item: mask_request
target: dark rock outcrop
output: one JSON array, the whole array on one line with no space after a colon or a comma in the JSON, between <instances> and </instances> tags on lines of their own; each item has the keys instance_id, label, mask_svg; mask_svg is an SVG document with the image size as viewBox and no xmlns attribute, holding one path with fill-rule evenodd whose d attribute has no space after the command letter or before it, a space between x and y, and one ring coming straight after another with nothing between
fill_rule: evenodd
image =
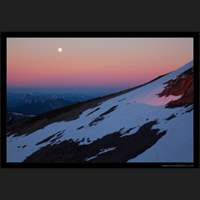
<instances>
[{"instance_id":1,"label":"dark rock outcrop","mask_svg":"<svg viewBox=\"0 0 200 200\"><path fill-rule=\"evenodd\" d=\"M110 133L102 138L98 139L93 142L89 144L79 145L79 142L75 142L71 140L66 140L59 144L49 145L40 149L27 158L24 162L31 163L35 162L40 163L71 162L69 163L78 162L103 162L107 163L118 162L125 162L130 159L135 157L143 152L149 148L157 142L160 138L166 134L165 130L161 132L159 129L153 129L152 126L156 124L156 121L152 121L145 124L134 134L124 136L119 132ZM114 148L113 150L99 155L101 149ZM87 158L91 158L89 157L93 157L91 160L87 161Z\"/></svg>"}]
</instances>

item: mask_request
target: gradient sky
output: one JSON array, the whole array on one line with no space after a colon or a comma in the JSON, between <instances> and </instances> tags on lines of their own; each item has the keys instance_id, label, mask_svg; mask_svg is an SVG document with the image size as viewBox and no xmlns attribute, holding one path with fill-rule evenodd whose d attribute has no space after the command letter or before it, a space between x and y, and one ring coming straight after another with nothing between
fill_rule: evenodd
<instances>
[{"instance_id":1,"label":"gradient sky","mask_svg":"<svg viewBox=\"0 0 200 200\"><path fill-rule=\"evenodd\" d=\"M193 38L7 38L7 77L8 87L84 87L131 87L148 81L158 76L176 69L190 61L193 60ZM62 48L63 50L60 54L57 48Z\"/></svg>"}]
</instances>

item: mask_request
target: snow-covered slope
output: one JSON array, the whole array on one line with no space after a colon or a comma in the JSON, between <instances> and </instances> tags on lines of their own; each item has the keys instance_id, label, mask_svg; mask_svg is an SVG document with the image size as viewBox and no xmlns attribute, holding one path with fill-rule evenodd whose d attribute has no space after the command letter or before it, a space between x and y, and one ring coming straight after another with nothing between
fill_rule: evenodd
<instances>
[{"instance_id":1,"label":"snow-covered slope","mask_svg":"<svg viewBox=\"0 0 200 200\"><path fill-rule=\"evenodd\" d=\"M7 162L21 162L25 161L29 162L70 161L109 162L193 162L193 107L191 98L184 104L183 96L185 95L184 87L178 95L170 94L169 87L167 95L162 91L165 91L169 81L173 82L173 88L188 76L188 70L192 71L193 62L190 62L177 70L136 89L115 97L111 98L92 108L86 110L76 119L69 121L62 120L50 124L29 134L17 135L17 133L10 135L7 139ZM173 107L167 106L172 102L176 102L182 98L181 104L176 103ZM193 87L192 82L188 87Z\"/></svg>"}]
</instances>

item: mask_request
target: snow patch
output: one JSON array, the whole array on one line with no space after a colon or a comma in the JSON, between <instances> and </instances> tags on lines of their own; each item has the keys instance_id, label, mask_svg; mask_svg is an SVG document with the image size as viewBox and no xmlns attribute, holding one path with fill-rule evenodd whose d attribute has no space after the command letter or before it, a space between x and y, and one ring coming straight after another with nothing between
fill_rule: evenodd
<instances>
[{"instance_id":1,"label":"snow patch","mask_svg":"<svg viewBox=\"0 0 200 200\"><path fill-rule=\"evenodd\" d=\"M96 158L100 155L101 155L110 151L112 151L116 149L116 147L113 147L109 148L101 149L100 152L95 155L85 159L87 161L88 161L92 160Z\"/></svg>"}]
</instances>

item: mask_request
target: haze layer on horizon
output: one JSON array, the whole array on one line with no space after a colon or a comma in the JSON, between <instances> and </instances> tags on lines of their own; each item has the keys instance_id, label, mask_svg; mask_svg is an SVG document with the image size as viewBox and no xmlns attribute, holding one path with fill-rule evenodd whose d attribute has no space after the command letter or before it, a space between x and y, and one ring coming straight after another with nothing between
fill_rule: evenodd
<instances>
[{"instance_id":1,"label":"haze layer on horizon","mask_svg":"<svg viewBox=\"0 0 200 200\"><path fill-rule=\"evenodd\" d=\"M12 88L100 88L129 88L146 82L158 76L175 70L193 59L193 38L7 38L7 87ZM62 52L57 51L62 47Z\"/></svg>"}]
</instances>

